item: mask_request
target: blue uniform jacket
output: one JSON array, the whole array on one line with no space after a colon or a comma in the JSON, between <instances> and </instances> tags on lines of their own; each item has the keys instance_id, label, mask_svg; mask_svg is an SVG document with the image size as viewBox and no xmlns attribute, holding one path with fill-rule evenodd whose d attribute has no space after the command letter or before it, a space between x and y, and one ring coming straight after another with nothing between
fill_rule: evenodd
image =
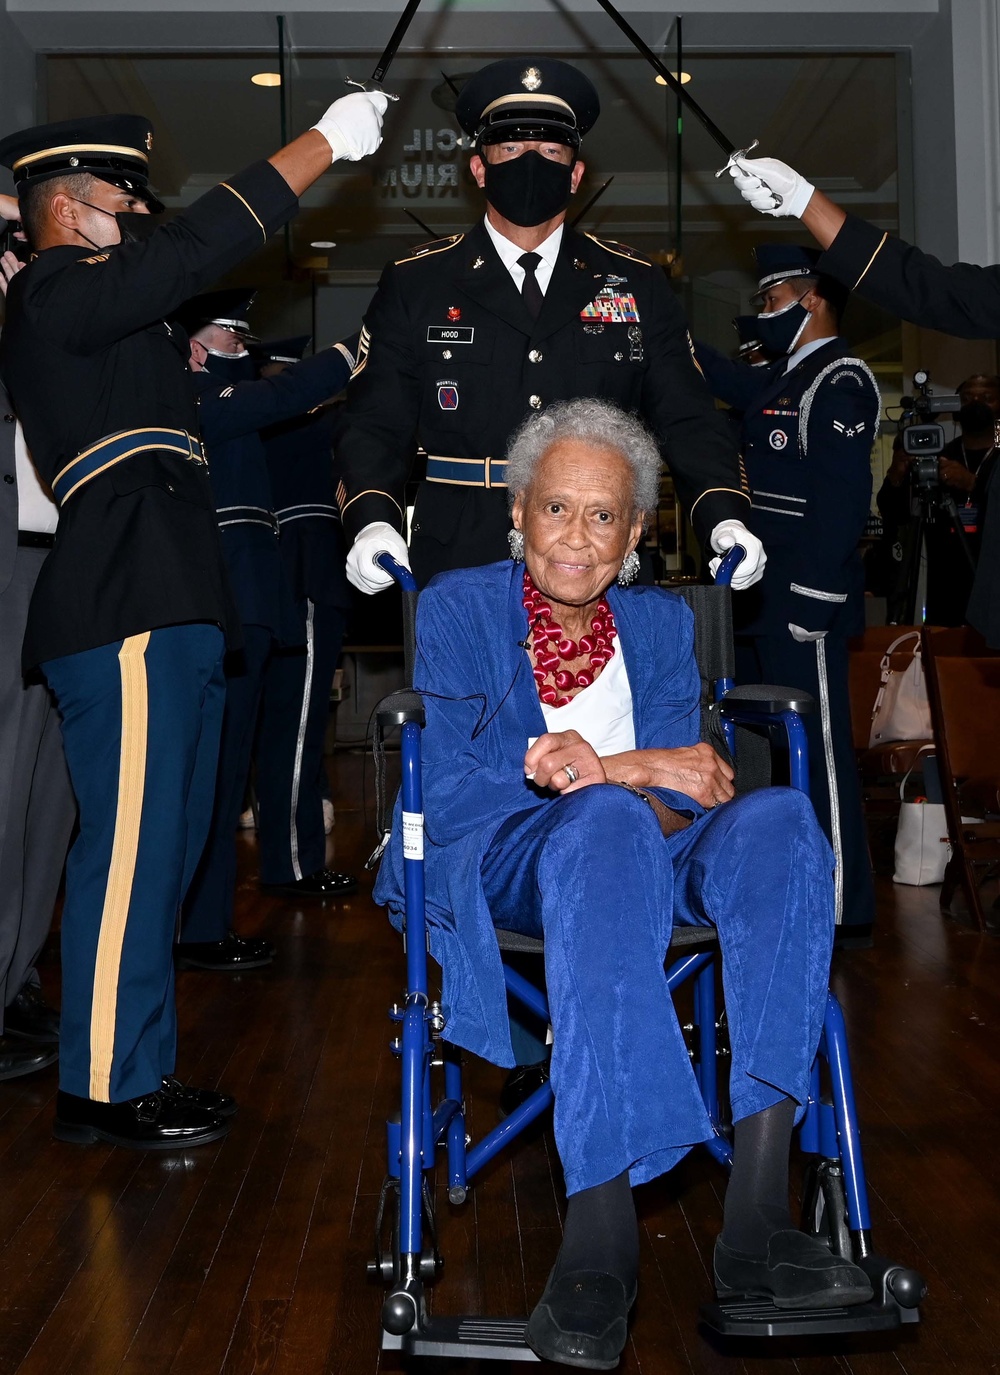
<instances>
[{"instance_id":1,"label":"blue uniform jacket","mask_svg":"<svg viewBox=\"0 0 1000 1375\"><path fill-rule=\"evenodd\" d=\"M779 363L770 371L730 362L724 371L709 365L708 382L719 399L743 409L742 451L753 503L747 525L764 543L768 561L763 580L733 601L738 630L748 634L787 636L789 623L848 637L864 628L863 573L858 547L871 507L872 479L870 457L880 415L880 394L867 365L850 355L847 341L837 338L816 349L786 374Z\"/></svg>"},{"instance_id":2,"label":"blue uniform jacket","mask_svg":"<svg viewBox=\"0 0 1000 1375\"><path fill-rule=\"evenodd\" d=\"M528 630L522 602L522 564L498 563L436 576L421 595L417 619L417 657L413 682L424 695L426 727L423 733L424 842L427 909L431 953L443 968L443 1001L448 1039L500 1065L514 1065L500 955L481 881L481 862L499 826L514 813L559 805L559 798L537 789L523 777L523 760L530 738L543 734L546 728L528 658L521 644ZM689 746L699 740L699 679L693 652L693 616L683 600L656 587L611 588L608 593L632 690L636 748ZM375 901L388 905L395 925L402 923L402 825L397 797L392 836L375 885ZM698 816L704 809L683 794L656 790L667 804Z\"/></svg>"},{"instance_id":3,"label":"blue uniform jacket","mask_svg":"<svg viewBox=\"0 0 1000 1375\"><path fill-rule=\"evenodd\" d=\"M199 403L201 428L225 556L242 624L264 625L283 643L299 643L305 636L279 554L277 521L263 440L259 432L262 428L308 411L346 386L349 365L340 350L328 349L272 378L224 384L207 372L193 374Z\"/></svg>"},{"instance_id":4,"label":"blue uniform jacket","mask_svg":"<svg viewBox=\"0 0 1000 1375\"><path fill-rule=\"evenodd\" d=\"M262 433L280 533L280 551L295 598L349 610L352 602L345 571L347 548L335 495L333 472L333 443L334 415L329 407L277 425Z\"/></svg>"}]
</instances>

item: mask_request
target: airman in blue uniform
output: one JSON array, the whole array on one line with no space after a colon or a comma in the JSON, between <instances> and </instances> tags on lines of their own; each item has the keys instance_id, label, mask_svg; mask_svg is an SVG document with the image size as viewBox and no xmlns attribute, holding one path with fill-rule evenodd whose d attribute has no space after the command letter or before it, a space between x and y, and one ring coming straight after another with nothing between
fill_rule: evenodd
<instances>
[{"instance_id":1,"label":"airman in blue uniform","mask_svg":"<svg viewBox=\"0 0 1000 1375\"><path fill-rule=\"evenodd\" d=\"M763 310L756 320L759 341L780 360L756 372L698 352L710 386L719 398L743 409L742 448L752 502L748 524L768 549L768 577L733 602L739 641L738 672L743 681L783 683L808 690L818 702L817 714L807 719L812 799L837 857L837 922L844 927L840 941L868 942L874 913L874 895L851 731L846 641L864 629L863 574L858 545L870 510L872 486L870 456L882 405L874 375L837 332L847 292L817 272L817 252L792 245L763 245L756 252Z\"/></svg>"}]
</instances>

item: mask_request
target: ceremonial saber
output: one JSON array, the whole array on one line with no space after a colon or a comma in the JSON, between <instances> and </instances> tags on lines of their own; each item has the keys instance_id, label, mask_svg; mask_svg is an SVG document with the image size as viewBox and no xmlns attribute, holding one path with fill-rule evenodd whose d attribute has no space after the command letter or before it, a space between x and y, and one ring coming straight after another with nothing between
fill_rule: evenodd
<instances>
[{"instance_id":1,"label":"ceremonial saber","mask_svg":"<svg viewBox=\"0 0 1000 1375\"><path fill-rule=\"evenodd\" d=\"M640 55L645 58L666 84L690 110L713 140L727 156L728 161L725 166L716 172L716 177L723 175L730 167L749 155L758 145L758 140L754 140L747 146L739 147L730 140L690 94L685 89L680 79L671 72L609 0L597 0L601 7L615 23ZM781 205L781 197L771 190L776 199L777 205Z\"/></svg>"},{"instance_id":2,"label":"ceremonial saber","mask_svg":"<svg viewBox=\"0 0 1000 1375\"><path fill-rule=\"evenodd\" d=\"M398 101L399 97L383 90L383 81L390 65L419 7L420 0L409 0L393 31L389 40L369 80L362 82L348 78L344 83L364 91L379 91L386 95L389 100Z\"/></svg>"},{"instance_id":3,"label":"ceremonial saber","mask_svg":"<svg viewBox=\"0 0 1000 1375\"><path fill-rule=\"evenodd\" d=\"M583 207L570 222L570 228L574 228L586 215L608 188L614 179L614 175L608 177L589 199Z\"/></svg>"}]
</instances>

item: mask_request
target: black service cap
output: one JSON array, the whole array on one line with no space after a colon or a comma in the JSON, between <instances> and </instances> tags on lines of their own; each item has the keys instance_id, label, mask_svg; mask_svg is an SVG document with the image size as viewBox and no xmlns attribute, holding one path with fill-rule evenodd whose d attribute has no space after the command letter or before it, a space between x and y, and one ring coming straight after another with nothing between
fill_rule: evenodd
<instances>
[{"instance_id":1,"label":"black service cap","mask_svg":"<svg viewBox=\"0 0 1000 1375\"><path fill-rule=\"evenodd\" d=\"M224 288L198 295L183 303L176 311L175 318L191 336L204 326L212 324L242 334L252 339L247 316L256 294L256 288Z\"/></svg>"},{"instance_id":2,"label":"black service cap","mask_svg":"<svg viewBox=\"0 0 1000 1375\"><path fill-rule=\"evenodd\" d=\"M567 63L553 58L520 58L495 61L474 74L463 86L456 107L456 115L464 131L474 137L477 145L499 142L503 139L536 140L553 139L578 149L582 137L595 124L600 112L599 97L593 84L583 73Z\"/></svg>"},{"instance_id":3,"label":"black service cap","mask_svg":"<svg viewBox=\"0 0 1000 1375\"><path fill-rule=\"evenodd\" d=\"M817 265L821 251L807 246L783 243L760 244L754 251L757 269L758 288L761 292L767 287L793 278L805 276L818 276Z\"/></svg>"},{"instance_id":4,"label":"black service cap","mask_svg":"<svg viewBox=\"0 0 1000 1375\"><path fill-rule=\"evenodd\" d=\"M18 190L61 175L88 173L122 189L132 191L146 202L152 213L160 213L165 209L148 185L148 162L153 140L153 127L145 117L131 114L109 114L53 123L17 132L0 141L0 164L11 169Z\"/></svg>"},{"instance_id":5,"label":"black service cap","mask_svg":"<svg viewBox=\"0 0 1000 1375\"><path fill-rule=\"evenodd\" d=\"M734 318L732 323L736 332L739 346L737 356L741 358L763 347L759 337L759 329L756 315L741 315Z\"/></svg>"}]
</instances>

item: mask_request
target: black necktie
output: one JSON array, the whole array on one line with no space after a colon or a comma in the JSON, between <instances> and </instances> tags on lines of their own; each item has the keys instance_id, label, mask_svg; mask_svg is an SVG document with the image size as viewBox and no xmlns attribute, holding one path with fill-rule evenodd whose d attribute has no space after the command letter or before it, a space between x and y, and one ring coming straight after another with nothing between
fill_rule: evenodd
<instances>
[{"instance_id":1,"label":"black necktie","mask_svg":"<svg viewBox=\"0 0 1000 1375\"><path fill-rule=\"evenodd\" d=\"M537 319L542 307L544 296L535 274L537 267L542 260L540 255L535 252L526 252L519 257L518 263L524 270L525 275L521 290L522 298L532 318Z\"/></svg>"}]
</instances>

